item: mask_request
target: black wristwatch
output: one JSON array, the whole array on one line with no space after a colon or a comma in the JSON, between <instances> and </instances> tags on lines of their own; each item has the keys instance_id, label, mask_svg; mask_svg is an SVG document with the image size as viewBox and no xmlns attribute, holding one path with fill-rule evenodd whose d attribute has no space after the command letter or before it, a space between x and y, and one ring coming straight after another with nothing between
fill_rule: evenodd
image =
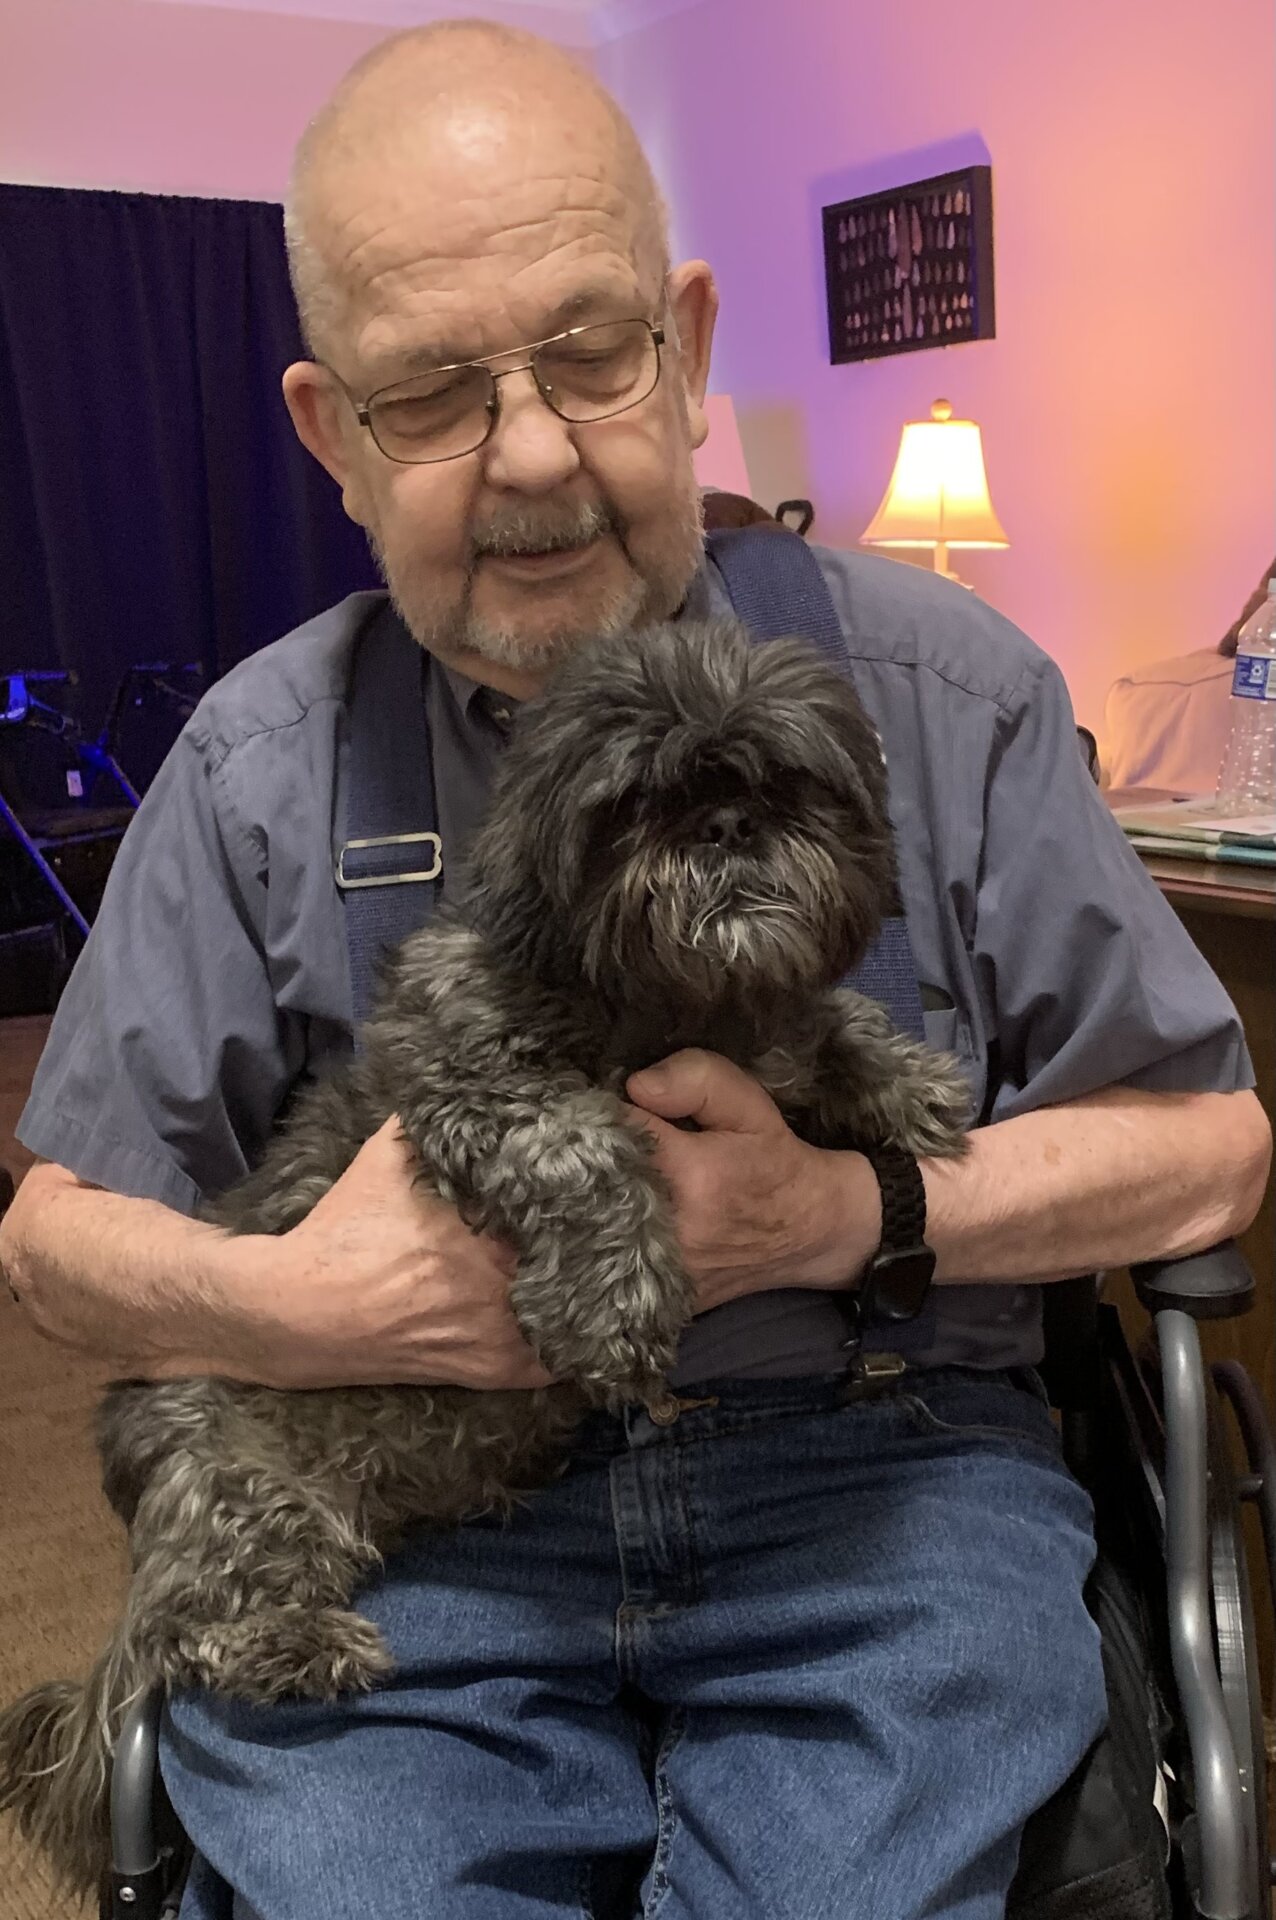
<instances>
[{"instance_id":1,"label":"black wristwatch","mask_svg":"<svg viewBox=\"0 0 1276 1920\"><path fill-rule=\"evenodd\" d=\"M868 1265L857 1295L860 1324L907 1322L917 1317L926 1302L936 1266L936 1255L925 1239L927 1209L924 1183L916 1157L898 1146L890 1145L863 1149L880 1186L882 1207L882 1232L878 1250Z\"/></svg>"}]
</instances>

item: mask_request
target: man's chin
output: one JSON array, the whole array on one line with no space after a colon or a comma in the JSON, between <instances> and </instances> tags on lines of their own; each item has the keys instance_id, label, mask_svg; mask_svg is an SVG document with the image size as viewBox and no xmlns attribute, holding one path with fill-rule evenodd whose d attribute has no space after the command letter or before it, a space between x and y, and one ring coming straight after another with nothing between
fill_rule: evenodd
<instances>
[{"instance_id":1,"label":"man's chin","mask_svg":"<svg viewBox=\"0 0 1276 1920\"><path fill-rule=\"evenodd\" d=\"M621 603L636 608L647 598L647 589L618 540L605 534L584 548L541 556L482 556L470 574L467 612L475 627L527 632L530 636L571 623L583 629Z\"/></svg>"},{"instance_id":2,"label":"man's chin","mask_svg":"<svg viewBox=\"0 0 1276 1920\"><path fill-rule=\"evenodd\" d=\"M444 662L476 677L479 662L539 677L583 643L671 617L685 596L686 583L648 581L638 574L620 542L611 535L601 536L596 557L586 548L574 566L570 555L560 575L550 563L540 579L519 578L516 567L484 557L469 575L463 600L440 619L437 601L414 582L403 592L379 557L396 608L419 644Z\"/></svg>"},{"instance_id":3,"label":"man's chin","mask_svg":"<svg viewBox=\"0 0 1276 1920\"><path fill-rule=\"evenodd\" d=\"M646 586L626 565L626 577L593 584L585 570L554 585L546 583L529 589L503 575L499 582L476 577L466 618L456 636L460 653L501 666L534 673L543 673L588 640L606 637L645 622L648 593Z\"/></svg>"}]
</instances>

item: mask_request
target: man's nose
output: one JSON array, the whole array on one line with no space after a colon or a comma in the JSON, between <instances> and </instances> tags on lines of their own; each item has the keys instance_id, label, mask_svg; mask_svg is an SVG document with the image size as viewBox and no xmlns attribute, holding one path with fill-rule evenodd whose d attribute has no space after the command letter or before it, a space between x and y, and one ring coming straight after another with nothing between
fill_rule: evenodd
<instances>
[{"instance_id":1,"label":"man's nose","mask_svg":"<svg viewBox=\"0 0 1276 1920\"><path fill-rule=\"evenodd\" d=\"M534 493L552 491L580 467L580 458L573 441L569 424L559 417L542 397L529 367L506 372L498 381L499 410L496 423L485 448L487 477L492 484Z\"/></svg>"}]
</instances>

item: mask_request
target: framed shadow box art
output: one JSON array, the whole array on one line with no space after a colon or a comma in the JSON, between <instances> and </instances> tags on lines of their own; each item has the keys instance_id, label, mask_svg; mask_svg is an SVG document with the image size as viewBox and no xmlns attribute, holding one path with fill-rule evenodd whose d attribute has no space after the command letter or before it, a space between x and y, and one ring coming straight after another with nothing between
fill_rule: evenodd
<instances>
[{"instance_id":1,"label":"framed shadow box art","mask_svg":"<svg viewBox=\"0 0 1276 1920\"><path fill-rule=\"evenodd\" d=\"M823 229L831 363L838 364L995 337L991 167L980 164L823 208Z\"/></svg>"}]
</instances>

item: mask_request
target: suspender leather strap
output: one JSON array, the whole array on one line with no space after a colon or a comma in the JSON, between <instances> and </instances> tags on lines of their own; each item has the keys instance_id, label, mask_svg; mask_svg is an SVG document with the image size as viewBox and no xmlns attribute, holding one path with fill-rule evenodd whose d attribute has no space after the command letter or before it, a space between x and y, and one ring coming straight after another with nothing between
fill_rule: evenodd
<instances>
[{"instance_id":1,"label":"suspender leather strap","mask_svg":"<svg viewBox=\"0 0 1276 1920\"><path fill-rule=\"evenodd\" d=\"M428 920L441 892L443 868L424 695L428 659L387 601L376 611L355 643L349 710L349 731L340 810L342 844L336 866L336 881L343 895L356 1038L375 998L378 959Z\"/></svg>"}]
</instances>

